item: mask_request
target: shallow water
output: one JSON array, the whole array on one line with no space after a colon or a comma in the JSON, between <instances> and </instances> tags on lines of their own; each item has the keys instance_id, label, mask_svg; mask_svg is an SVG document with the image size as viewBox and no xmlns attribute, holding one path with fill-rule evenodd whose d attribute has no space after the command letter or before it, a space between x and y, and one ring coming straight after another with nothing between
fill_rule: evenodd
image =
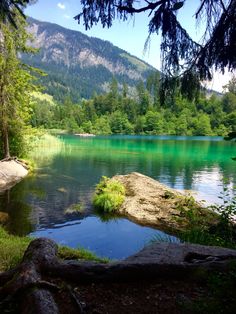
<instances>
[{"instance_id":1,"label":"shallow water","mask_svg":"<svg viewBox=\"0 0 236 314\"><path fill-rule=\"evenodd\" d=\"M36 161L38 168L35 176L28 177L8 192L0 196L0 210L9 212L10 218L9 231L22 235L45 236L50 237L59 243L75 247L81 246L90 249L99 255L114 258L123 258L136 252L146 244L155 236L163 237L163 233L151 228L140 226L124 218L108 220L95 214L91 204L91 200L95 185L102 175L109 176L137 171L147 175L173 188L181 190L193 190L198 199L205 199L208 203L220 202L218 197L223 190L223 177L229 180L229 186L236 185L236 162L230 158L236 155L236 144L224 141L218 137L185 137L163 136L112 136L81 138L77 136L64 135L51 142L46 142L32 152L32 158ZM64 211L73 204L80 203L83 210L81 213L68 215Z\"/></svg>"}]
</instances>

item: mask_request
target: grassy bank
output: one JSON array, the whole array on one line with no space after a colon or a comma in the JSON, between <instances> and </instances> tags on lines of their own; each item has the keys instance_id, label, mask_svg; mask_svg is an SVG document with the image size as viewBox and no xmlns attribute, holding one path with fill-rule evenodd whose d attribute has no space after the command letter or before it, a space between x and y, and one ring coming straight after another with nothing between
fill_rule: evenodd
<instances>
[{"instance_id":1,"label":"grassy bank","mask_svg":"<svg viewBox=\"0 0 236 314\"><path fill-rule=\"evenodd\" d=\"M21 237L8 234L6 230L0 225L0 272L5 271L14 267L20 262L27 247L32 240L32 238L28 237ZM82 248L78 249L74 249L67 247L63 246L59 246L58 256L63 259L84 260L88 260L102 262L107 263L109 259L100 258L91 252Z\"/></svg>"}]
</instances>

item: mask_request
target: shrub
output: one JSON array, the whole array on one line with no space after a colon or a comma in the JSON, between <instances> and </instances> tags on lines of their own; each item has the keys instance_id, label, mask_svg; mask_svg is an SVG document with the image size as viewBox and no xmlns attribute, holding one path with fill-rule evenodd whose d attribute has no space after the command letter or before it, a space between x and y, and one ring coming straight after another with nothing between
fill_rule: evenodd
<instances>
[{"instance_id":1,"label":"shrub","mask_svg":"<svg viewBox=\"0 0 236 314\"><path fill-rule=\"evenodd\" d=\"M115 211L121 206L124 201L125 195L125 189L123 185L119 182L115 180L103 176L100 182L97 184L94 197L93 200L93 204L96 208L101 210L107 213Z\"/></svg>"},{"instance_id":2,"label":"shrub","mask_svg":"<svg viewBox=\"0 0 236 314\"><path fill-rule=\"evenodd\" d=\"M232 248L236 249L236 226L234 222L235 217L236 213L236 199L234 187L231 191L227 186L223 186L223 193L219 197L223 203L214 205L208 207L209 212L208 215L204 216L201 215L201 211L197 210L190 210L187 217L191 227L187 230L180 232L179 236L182 240L186 242L202 244L207 245L215 245L219 246ZM211 210L212 215L209 214Z\"/></svg>"}]
</instances>

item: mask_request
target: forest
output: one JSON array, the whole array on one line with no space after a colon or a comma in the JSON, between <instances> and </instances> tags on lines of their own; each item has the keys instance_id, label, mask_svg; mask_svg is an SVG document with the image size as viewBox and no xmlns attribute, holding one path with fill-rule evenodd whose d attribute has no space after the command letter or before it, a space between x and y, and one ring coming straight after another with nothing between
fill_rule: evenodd
<instances>
[{"instance_id":1,"label":"forest","mask_svg":"<svg viewBox=\"0 0 236 314\"><path fill-rule=\"evenodd\" d=\"M88 83L95 93L88 96L70 90L56 88L47 74L19 58L26 53L37 53L30 43L33 38L26 30L27 26L23 9L36 0L0 0L0 164L0 178L4 184L0 194L0 313L7 313L228 313L234 313L236 304L235 292L236 280L236 230L235 225L236 209L235 186L235 143L208 136L236 138L236 76L232 77L221 94L205 88L199 83L211 79L215 70L235 70L235 31L236 1L202 0L194 17L206 18L206 27L211 37L200 44L195 42L177 20L177 12L186 4L180 0L139 1L145 5L139 9L135 0L79 1L83 9L75 18L78 22L83 19L86 30L101 20L102 26L111 27L114 18L126 20L130 14L150 11L149 34L161 32L162 70L153 73L131 86L114 76L103 94L95 89L92 78ZM104 136L87 139L65 134L41 136L46 145L35 145L40 136L50 132L61 133L86 133L100 135L122 134L159 135L179 135L184 137L164 140L154 136ZM12 164L26 171L25 176L12 175ZM40 86L45 76L47 84L55 87L50 94L48 87ZM5 177L10 177L15 186L5 184ZM32 165L21 157L32 158ZM207 205L205 196L210 197L211 205ZM42 7L44 13L49 2L45 2ZM190 136L207 136L195 139ZM203 197L202 203L195 196ZM97 256L83 249L92 250ZM62 9L66 4L58 3ZM213 204L218 196L220 201Z\"/></svg>"},{"instance_id":2,"label":"forest","mask_svg":"<svg viewBox=\"0 0 236 314\"><path fill-rule=\"evenodd\" d=\"M1 95L0 117L1 127L1 141L0 156L5 158L10 156L23 156L27 154L27 149L32 146L34 135L40 134L42 130L58 129L73 133L90 133L98 135L120 134L210 136L223 136L236 131L236 78L233 77L224 90L222 94L202 88L196 94L194 77L188 79L189 93L184 92L182 81L175 83L175 88L167 89L164 95L162 77L159 71L151 72L146 80L141 80L137 83L136 87L123 83L114 76L110 82L105 93L98 93L94 87L93 97L88 98L76 97L76 92L71 94L70 91L62 93L60 88L54 87L51 96L43 93L48 92L48 86L53 86L48 80L51 76L32 66L27 65L19 56L29 53L38 55L39 51L31 47L32 36L25 31L27 25L23 17L19 16L14 19L18 25L17 30L13 24L1 23L2 35L4 39L1 44L0 67L1 77L0 81ZM47 82L46 87L41 86L43 76ZM54 77L58 76L56 67Z\"/></svg>"},{"instance_id":3,"label":"forest","mask_svg":"<svg viewBox=\"0 0 236 314\"><path fill-rule=\"evenodd\" d=\"M32 103L32 114L30 120L31 127L50 129L63 129L73 133L91 133L100 135L115 134L141 134L164 135L212 136L225 136L228 132L235 131L236 125L236 80L234 77L225 88L225 94L220 94L211 91L203 90L196 99L190 100L183 96L178 89L166 99L164 104L161 104L159 94L159 84L160 78L158 72L150 75L145 83L141 81L137 84L135 94L131 97L129 94L129 89L127 85L120 86L114 77L110 83L108 92L104 94L94 94L92 98L88 100L84 99L74 104L69 96L62 97L60 102L51 101L39 94L34 94L34 99Z\"/></svg>"}]
</instances>

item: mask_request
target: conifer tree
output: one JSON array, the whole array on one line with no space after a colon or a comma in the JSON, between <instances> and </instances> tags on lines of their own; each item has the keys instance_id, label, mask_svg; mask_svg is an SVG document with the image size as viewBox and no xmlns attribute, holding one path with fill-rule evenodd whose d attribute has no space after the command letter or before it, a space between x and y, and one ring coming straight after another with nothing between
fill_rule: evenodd
<instances>
[{"instance_id":1,"label":"conifer tree","mask_svg":"<svg viewBox=\"0 0 236 314\"><path fill-rule=\"evenodd\" d=\"M27 66L20 61L18 57L19 53L33 52L35 50L27 46L27 41L31 38L27 33L25 29L26 24L23 18L18 13L18 17L15 16L15 21L17 28L8 22L0 22L0 101L0 127L3 157L8 159L11 155L11 150L9 142L10 135L18 135L26 120L29 118L30 110L29 106L31 97L29 93L36 89L34 83L34 79L31 73L33 69Z\"/></svg>"}]
</instances>

